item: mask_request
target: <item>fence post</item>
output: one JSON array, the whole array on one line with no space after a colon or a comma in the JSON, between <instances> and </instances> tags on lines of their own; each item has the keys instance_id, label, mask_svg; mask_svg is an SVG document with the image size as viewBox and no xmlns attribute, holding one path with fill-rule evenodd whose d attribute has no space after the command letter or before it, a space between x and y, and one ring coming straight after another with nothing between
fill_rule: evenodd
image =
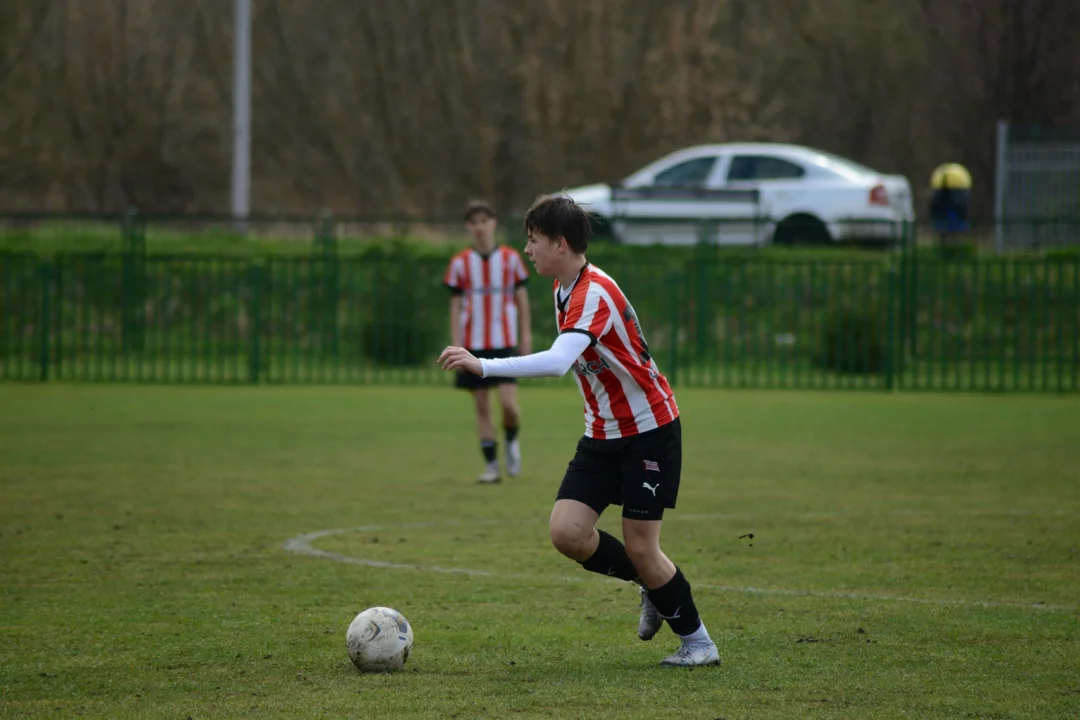
<instances>
[{"instance_id":1,"label":"fence post","mask_svg":"<svg viewBox=\"0 0 1080 720\"><path fill-rule=\"evenodd\" d=\"M890 392L894 389L895 379L895 359L897 350L895 313L896 297L896 267L890 260L886 269L886 321L885 376L885 389Z\"/></svg>"},{"instance_id":2,"label":"fence post","mask_svg":"<svg viewBox=\"0 0 1080 720\"><path fill-rule=\"evenodd\" d=\"M261 368L260 358L261 352L261 319L263 302L264 268L259 260L248 266L248 281L251 288L249 314L251 319L250 327L248 363L248 381L252 384L258 384L260 380Z\"/></svg>"},{"instance_id":3,"label":"fence post","mask_svg":"<svg viewBox=\"0 0 1080 720\"><path fill-rule=\"evenodd\" d=\"M54 267L52 260L43 260L39 266L40 294L40 312L38 341L39 341L38 351L39 381L44 382L49 381L51 353L51 343L50 333L52 322L52 299Z\"/></svg>"},{"instance_id":4,"label":"fence post","mask_svg":"<svg viewBox=\"0 0 1080 720\"><path fill-rule=\"evenodd\" d=\"M687 272L692 273L695 290L694 301L695 352L694 356L697 363L703 362L707 354L708 318L707 314L709 267L713 255L710 251L712 240L717 235L718 227L715 222L703 220L698 223L697 243L694 250L694 258L687 267Z\"/></svg>"},{"instance_id":5,"label":"fence post","mask_svg":"<svg viewBox=\"0 0 1080 720\"><path fill-rule=\"evenodd\" d=\"M316 237L316 245L319 250L320 262L321 287L315 294L322 302L314 303L313 312L320 314L315 326L321 327L323 349L328 349L332 357L337 358L339 345L338 330L338 312L339 270L337 241L334 220L331 210L325 207L320 216Z\"/></svg>"},{"instance_id":6,"label":"fence post","mask_svg":"<svg viewBox=\"0 0 1080 720\"><path fill-rule=\"evenodd\" d=\"M145 302L145 261L146 257L145 236L145 221L140 216L136 208L129 208L124 217L122 228L122 348L125 353L132 350L142 350L144 345L143 310Z\"/></svg>"},{"instance_id":7,"label":"fence post","mask_svg":"<svg viewBox=\"0 0 1080 720\"><path fill-rule=\"evenodd\" d=\"M678 271L672 271L668 277L671 328L669 347L669 359L668 364L669 370L666 374L672 385L676 384L679 367L678 346L680 311L679 287L686 278L680 278Z\"/></svg>"},{"instance_id":8,"label":"fence post","mask_svg":"<svg viewBox=\"0 0 1080 720\"><path fill-rule=\"evenodd\" d=\"M917 241L914 228L914 221L905 221L903 228L903 240L901 244L901 268L896 291L899 297L898 340L899 351L898 360L903 363L909 351L913 357L917 355L917 335L916 328L917 316L918 258Z\"/></svg>"}]
</instances>

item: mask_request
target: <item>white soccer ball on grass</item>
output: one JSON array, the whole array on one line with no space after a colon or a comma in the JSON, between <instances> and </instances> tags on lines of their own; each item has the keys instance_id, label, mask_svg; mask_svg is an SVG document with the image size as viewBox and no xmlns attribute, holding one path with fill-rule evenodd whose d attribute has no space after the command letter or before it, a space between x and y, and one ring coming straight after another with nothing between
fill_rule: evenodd
<instances>
[{"instance_id":1,"label":"white soccer ball on grass","mask_svg":"<svg viewBox=\"0 0 1080 720\"><path fill-rule=\"evenodd\" d=\"M346 645L350 659L357 668L364 672L390 672L400 669L405 663L413 646L414 638L412 627L401 613L393 608L378 606L363 611L357 615L351 623L346 634Z\"/></svg>"}]
</instances>

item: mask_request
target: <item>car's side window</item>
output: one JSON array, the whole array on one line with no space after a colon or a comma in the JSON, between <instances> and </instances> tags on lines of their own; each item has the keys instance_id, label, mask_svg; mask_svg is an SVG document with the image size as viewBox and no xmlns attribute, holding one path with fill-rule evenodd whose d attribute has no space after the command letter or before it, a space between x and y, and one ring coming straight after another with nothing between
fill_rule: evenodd
<instances>
[{"instance_id":1,"label":"car's side window","mask_svg":"<svg viewBox=\"0 0 1080 720\"><path fill-rule=\"evenodd\" d=\"M768 156L740 155L732 158L727 177L728 182L747 181L799 179L805 175L805 169L790 161L780 158Z\"/></svg>"},{"instance_id":2,"label":"car's side window","mask_svg":"<svg viewBox=\"0 0 1080 720\"><path fill-rule=\"evenodd\" d=\"M662 171L656 175L653 184L657 186L672 187L702 187L708 179L717 160L716 156L707 156L684 161Z\"/></svg>"}]
</instances>

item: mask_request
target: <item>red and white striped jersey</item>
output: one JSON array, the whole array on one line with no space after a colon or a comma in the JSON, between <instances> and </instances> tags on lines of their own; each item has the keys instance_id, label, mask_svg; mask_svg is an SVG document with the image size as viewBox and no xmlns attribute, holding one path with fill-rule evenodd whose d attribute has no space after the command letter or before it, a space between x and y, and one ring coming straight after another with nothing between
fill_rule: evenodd
<instances>
[{"instance_id":1,"label":"red and white striped jersey","mask_svg":"<svg viewBox=\"0 0 1080 720\"><path fill-rule=\"evenodd\" d=\"M590 336L592 343L574 364L575 379L584 398L585 436L597 439L613 439L645 432L675 421L679 413L671 387L651 356L634 309L614 280L595 266L587 263L571 287L561 291L558 280L553 284L557 323L560 332L580 332Z\"/></svg>"},{"instance_id":2,"label":"red and white striped jersey","mask_svg":"<svg viewBox=\"0 0 1080 720\"><path fill-rule=\"evenodd\" d=\"M518 344L518 318L514 292L528 280L528 271L520 254L509 246L500 246L485 256L473 248L466 249L456 255L448 264L444 281L453 293L463 297L461 314L459 320L463 328L462 339L463 346L471 350L485 350L511 348Z\"/></svg>"}]
</instances>

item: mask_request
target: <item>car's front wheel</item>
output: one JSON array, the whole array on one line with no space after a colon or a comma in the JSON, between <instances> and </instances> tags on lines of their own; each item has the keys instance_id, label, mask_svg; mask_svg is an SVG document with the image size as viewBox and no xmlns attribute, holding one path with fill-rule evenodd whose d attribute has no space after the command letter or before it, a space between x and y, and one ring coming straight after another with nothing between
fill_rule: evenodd
<instances>
[{"instance_id":1,"label":"car's front wheel","mask_svg":"<svg viewBox=\"0 0 1080 720\"><path fill-rule=\"evenodd\" d=\"M819 219L812 215L792 215L778 224L773 236L773 244L781 246L795 246L824 245L831 244L833 240L825 224Z\"/></svg>"}]
</instances>

